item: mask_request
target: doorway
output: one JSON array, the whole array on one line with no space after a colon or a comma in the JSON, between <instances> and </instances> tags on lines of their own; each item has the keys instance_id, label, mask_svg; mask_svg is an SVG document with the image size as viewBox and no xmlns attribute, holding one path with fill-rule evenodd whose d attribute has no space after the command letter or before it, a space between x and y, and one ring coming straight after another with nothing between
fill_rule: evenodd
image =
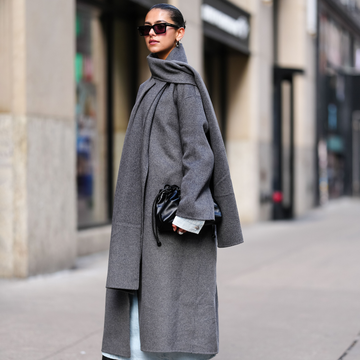
<instances>
[{"instance_id":1,"label":"doorway","mask_svg":"<svg viewBox=\"0 0 360 360\"><path fill-rule=\"evenodd\" d=\"M294 87L293 78L295 74L302 74L304 70L275 67L274 72L274 116L273 139L273 162L274 166L273 185L273 220L292 219L294 215L294 180L295 178L294 169Z\"/></svg>"}]
</instances>

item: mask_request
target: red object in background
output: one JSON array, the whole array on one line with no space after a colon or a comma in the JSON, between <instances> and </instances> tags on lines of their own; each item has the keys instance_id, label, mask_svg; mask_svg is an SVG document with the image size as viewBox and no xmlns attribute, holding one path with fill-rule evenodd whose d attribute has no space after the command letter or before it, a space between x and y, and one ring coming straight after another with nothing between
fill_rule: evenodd
<instances>
[{"instance_id":1,"label":"red object in background","mask_svg":"<svg viewBox=\"0 0 360 360\"><path fill-rule=\"evenodd\" d=\"M278 203L282 202L283 198L283 195L281 191L276 191L273 193L273 197L272 195L273 202Z\"/></svg>"}]
</instances>

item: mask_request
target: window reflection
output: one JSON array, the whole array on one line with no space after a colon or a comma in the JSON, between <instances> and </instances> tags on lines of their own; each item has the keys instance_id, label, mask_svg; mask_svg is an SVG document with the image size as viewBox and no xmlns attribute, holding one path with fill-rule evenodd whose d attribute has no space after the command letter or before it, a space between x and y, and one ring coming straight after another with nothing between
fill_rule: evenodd
<instances>
[{"instance_id":1,"label":"window reflection","mask_svg":"<svg viewBox=\"0 0 360 360\"><path fill-rule=\"evenodd\" d=\"M81 227L94 225L106 222L108 218L107 194L106 185L106 171L107 167L105 109L104 99L105 83L103 39L98 13L95 9L78 5L76 15L76 48L75 67L76 89L76 117L77 135L76 144L77 166L77 194L78 226Z\"/></svg>"}]
</instances>

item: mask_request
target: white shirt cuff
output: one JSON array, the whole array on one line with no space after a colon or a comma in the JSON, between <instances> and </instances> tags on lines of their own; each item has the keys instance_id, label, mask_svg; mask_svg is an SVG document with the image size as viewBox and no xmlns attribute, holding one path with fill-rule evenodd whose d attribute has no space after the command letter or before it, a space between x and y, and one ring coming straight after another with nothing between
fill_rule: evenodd
<instances>
[{"instance_id":1,"label":"white shirt cuff","mask_svg":"<svg viewBox=\"0 0 360 360\"><path fill-rule=\"evenodd\" d=\"M206 221L200 220L196 220L188 219L177 216L176 215L174 221L173 219L173 224L182 229L192 233L199 234L205 222Z\"/></svg>"}]
</instances>

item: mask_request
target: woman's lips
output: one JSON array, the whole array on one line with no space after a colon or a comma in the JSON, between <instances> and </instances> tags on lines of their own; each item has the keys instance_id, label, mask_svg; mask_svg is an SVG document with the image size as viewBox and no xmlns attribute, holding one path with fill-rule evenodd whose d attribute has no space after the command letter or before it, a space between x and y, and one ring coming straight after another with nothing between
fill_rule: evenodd
<instances>
[{"instance_id":1,"label":"woman's lips","mask_svg":"<svg viewBox=\"0 0 360 360\"><path fill-rule=\"evenodd\" d=\"M160 42L155 40L150 40L149 42L150 46L152 44L156 44Z\"/></svg>"}]
</instances>

